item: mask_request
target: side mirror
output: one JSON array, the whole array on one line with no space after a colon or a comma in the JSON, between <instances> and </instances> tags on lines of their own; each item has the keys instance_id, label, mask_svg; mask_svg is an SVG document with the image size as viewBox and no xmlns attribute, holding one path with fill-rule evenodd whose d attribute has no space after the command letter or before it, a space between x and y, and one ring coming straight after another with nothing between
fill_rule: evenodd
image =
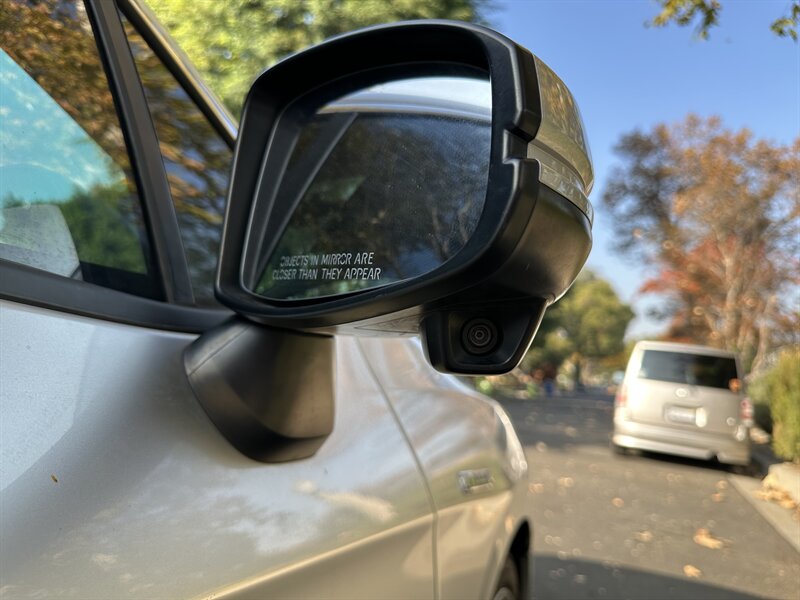
<instances>
[{"instance_id":1,"label":"side mirror","mask_svg":"<svg viewBox=\"0 0 800 600\"><path fill-rule=\"evenodd\" d=\"M568 89L548 67L514 42L483 27L443 21L422 21L376 27L335 38L289 58L259 76L248 95L240 128L218 272L217 295L222 303L255 322L286 329L363 334L422 334L429 359L439 371L472 374L505 372L516 366L530 344L546 307L564 294L581 269L590 251L592 210L587 198L594 177L579 111Z\"/></svg>"},{"instance_id":2,"label":"side mirror","mask_svg":"<svg viewBox=\"0 0 800 600\"><path fill-rule=\"evenodd\" d=\"M592 209L587 197L593 182L592 164L579 112L568 89L548 67L514 42L484 27L445 21L420 21L375 27L334 38L284 60L259 76L246 100L238 138L218 268L216 295L240 316L197 339L185 353L186 374L200 403L226 438L245 455L263 462L294 460L312 455L324 442L334 424L335 348L330 334L405 335L421 333L429 362L439 371L466 374L502 374L518 364L532 340L546 307L565 293L581 269L591 248Z\"/></svg>"}]
</instances>

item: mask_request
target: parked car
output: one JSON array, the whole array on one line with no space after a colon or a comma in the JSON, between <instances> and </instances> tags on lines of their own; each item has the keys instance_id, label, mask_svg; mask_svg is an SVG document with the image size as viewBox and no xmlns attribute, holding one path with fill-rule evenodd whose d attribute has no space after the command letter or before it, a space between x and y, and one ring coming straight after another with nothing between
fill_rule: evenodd
<instances>
[{"instance_id":1,"label":"parked car","mask_svg":"<svg viewBox=\"0 0 800 600\"><path fill-rule=\"evenodd\" d=\"M624 377L615 401L613 444L617 450L635 449L708 460L716 457L722 463L745 465L750 463L749 429L752 425L752 407L742 388L742 376L738 360L733 353L708 347L666 342L643 341L636 344L629 360Z\"/></svg>"},{"instance_id":2,"label":"parked car","mask_svg":"<svg viewBox=\"0 0 800 600\"><path fill-rule=\"evenodd\" d=\"M525 598L532 531L525 454L504 410L449 373L498 373L512 368L527 348L546 307L569 289L591 246L591 164L578 111L567 88L545 65L507 39L482 27L438 21L378 27L335 39L285 60L255 81L238 127L143 5L136 0L13 0L0 3L0 119L0 597L146 598ZM483 86L484 92L454 100L412 82L420 77L459 77L468 89Z\"/></svg>"}]
</instances>

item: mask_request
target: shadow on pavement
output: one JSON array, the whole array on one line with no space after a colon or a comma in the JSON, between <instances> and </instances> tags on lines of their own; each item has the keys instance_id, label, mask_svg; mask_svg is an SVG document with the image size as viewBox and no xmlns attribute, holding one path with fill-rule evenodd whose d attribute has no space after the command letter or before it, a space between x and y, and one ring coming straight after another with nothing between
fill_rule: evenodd
<instances>
[{"instance_id":1,"label":"shadow on pavement","mask_svg":"<svg viewBox=\"0 0 800 600\"><path fill-rule=\"evenodd\" d=\"M613 396L587 396L578 398L572 397L556 397L548 399L522 400L500 399L501 404L511 418L520 439L524 445L533 445L541 442L550 448L567 450L575 446L604 446L609 444L613 420Z\"/></svg>"},{"instance_id":2,"label":"shadow on pavement","mask_svg":"<svg viewBox=\"0 0 800 600\"><path fill-rule=\"evenodd\" d=\"M548 555L535 555L533 559L532 599L539 600L626 599L639 599L656 600L669 599L702 600L718 599L733 600L757 600L761 597L705 583L700 579L690 579L637 570L622 566L617 567L584 560L564 560Z\"/></svg>"}]
</instances>

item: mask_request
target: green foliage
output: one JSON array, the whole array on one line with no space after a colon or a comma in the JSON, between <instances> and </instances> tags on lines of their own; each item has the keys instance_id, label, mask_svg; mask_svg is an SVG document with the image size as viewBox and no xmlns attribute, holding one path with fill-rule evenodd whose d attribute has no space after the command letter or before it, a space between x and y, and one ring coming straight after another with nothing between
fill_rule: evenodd
<instances>
[{"instance_id":1,"label":"green foliage","mask_svg":"<svg viewBox=\"0 0 800 600\"><path fill-rule=\"evenodd\" d=\"M791 37L796 43L798 40L798 31L797 33L798 20L800 20L800 2L796 1L792 3L790 11L787 15L774 21L771 26L771 30L780 37Z\"/></svg>"},{"instance_id":2,"label":"green foliage","mask_svg":"<svg viewBox=\"0 0 800 600\"><path fill-rule=\"evenodd\" d=\"M549 332L540 329L531 347L523 360L523 370L530 370L548 363L552 365L561 365L574 351L574 343L570 340L566 331L560 326ZM556 308L552 308L547 312L556 314L544 317L552 322L558 323L560 318Z\"/></svg>"},{"instance_id":3,"label":"green foliage","mask_svg":"<svg viewBox=\"0 0 800 600\"><path fill-rule=\"evenodd\" d=\"M756 376L749 381L747 388L747 394L753 404L755 425L768 433L772 433L773 424L770 404L771 396L769 390L767 372L762 372L760 376Z\"/></svg>"},{"instance_id":4,"label":"green foliage","mask_svg":"<svg viewBox=\"0 0 800 600\"><path fill-rule=\"evenodd\" d=\"M721 6L717 0L660 0L661 12L650 22L654 25L661 27L673 21L682 26L690 25L694 20L696 16L700 16L701 21L696 30L698 37L702 39L707 39L709 29L718 24L720 10Z\"/></svg>"},{"instance_id":5,"label":"green foliage","mask_svg":"<svg viewBox=\"0 0 800 600\"><path fill-rule=\"evenodd\" d=\"M78 255L81 261L115 268L131 272L146 273L146 267L138 232L140 219L138 201L128 190L124 182L116 185L96 186L88 191L76 190L70 198L58 204L71 233Z\"/></svg>"},{"instance_id":6,"label":"green foliage","mask_svg":"<svg viewBox=\"0 0 800 600\"><path fill-rule=\"evenodd\" d=\"M647 24L662 27L673 22L683 27L691 24L699 17L700 21L696 28L696 35L701 39L709 39L709 30L718 25L722 6L719 0L657 0L662 10ZM769 28L780 37L789 37L796 41L798 40L797 27L800 14L800 1L792 0L788 14L776 19Z\"/></svg>"},{"instance_id":7,"label":"green foliage","mask_svg":"<svg viewBox=\"0 0 800 600\"><path fill-rule=\"evenodd\" d=\"M588 358L601 358L613 355L622 351L625 331L634 314L630 307L622 303L609 283L589 272L584 272L570 291L557 306L562 325L577 352Z\"/></svg>"},{"instance_id":8,"label":"green foliage","mask_svg":"<svg viewBox=\"0 0 800 600\"><path fill-rule=\"evenodd\" d=\"M773 367L751 384L749 394L756 407L769 405L772 423L773 447L776 454L785 459L800 462L800 348L793 348L782 353Z\"/></svg>"},{"instance_id":9,"label":"green foliage","mask_svg":"<svg viewBox=\"0 0 800 600\"><path fill-rule=\"evenodd\" d=\"M439 18L483 22L483 12L489 9L488 0L227 0L151 0L153 10L189 56L211 87L234 114L238 115L251 82L259 73L285 56L337 34L380 23L416 19Z\"/></svg>"},{"instance_id":10,"label":"green foliage","mask_svg":"<svg viewBox=\"0 0 800 600\"><path fill-rule=\"evenodd\" d=\"M558 365L569 357L578 362L588 359L594 361L608 359L624 352L624 334L634 314L630 307L621 301L609 283L584 270L567 294L546 313L536 338L523 363L524 370L531 370L546 363Z\"/></svg>"},{"instance_id":11,"label":"green foliage","mask_svg":"<svg viewBox=\"0 0 800 600\"><path fill-rule=\"evenodd\" d=\"M635 339L629 339L624 344L623 348L620 352L602 358L600 363L604 370L611 373L618 371L625 371L626 368L634 347L639 340Z\"/></svg>"}]
</instances>

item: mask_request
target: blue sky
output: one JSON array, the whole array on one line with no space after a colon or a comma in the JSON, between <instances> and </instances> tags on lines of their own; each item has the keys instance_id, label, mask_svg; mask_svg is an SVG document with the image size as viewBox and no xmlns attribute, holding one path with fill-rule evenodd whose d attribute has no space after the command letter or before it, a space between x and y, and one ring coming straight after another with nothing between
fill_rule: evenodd
<instances>
[{"instance_id":1,"label":"blue sky","mask_svg":"<svg viewBox=\"0 0 800 600\"><path fill-rule=\"evenodd\" d=\"M3 118L0 134L0 165L2 172L0 179L0 208L9 195L27 202L68 200L77 189L88 190L96 185L108 185L124 180L124 173L100 147L56 101L47 94L25 70L11 59L6 52L0 49L0 114Z\"/></svg>"},{"instance_id":2,"label":"blue sky","mask_svg":"<svg viewBox=\"0 0 800 600\"><path fill-rule=\"evenodd\" d=\"M547 63L569 86L582 110L593 154L596 180L591 197L596 211L593 252L588 262L590 268L610 281L623 299L632 303L639 315L627 334L637 336L658 332L662 325L643 316L646 308L657 300L640 297L636 292L648 273L643 266L611 252L611 220L600 203L609 170L617 162L612 149L622 134L637 128L648 129L660 122L676 122L691 112L704 116L719 115L728 128L749 128L756 136L787 144L800 134L800 45L786 38L778 38L768 29L772 21L787 12L788 0L723 0L720 26L712 30L708 42L696 38L693 27L650 28L643 25L659 11L656 3L648 0L498 0L489 18L493 27L527 48Z\"/></svg>"}]
</instances>

